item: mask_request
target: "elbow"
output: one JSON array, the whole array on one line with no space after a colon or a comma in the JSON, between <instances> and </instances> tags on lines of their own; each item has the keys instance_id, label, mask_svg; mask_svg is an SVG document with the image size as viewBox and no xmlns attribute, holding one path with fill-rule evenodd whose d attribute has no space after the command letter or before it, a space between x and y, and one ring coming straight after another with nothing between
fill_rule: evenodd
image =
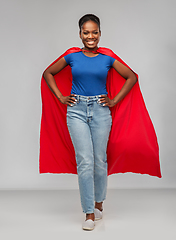
<instances>
[{"instance_id":1,"label":"elbow","mask_svg":"<svg viewBox=\"0 0 176 240\"><path fill-rule=\"evenodd\" d=\"M132 85L135 85L136 84L138 80L138 76L135 72L131 72L131 73L128 77L130 80Z\"/></svg>"},{"instance_id":2,"label":"elbow","mask_svg":"<svg viewBox=\"0 0 176 240\"><path fill-rule=\"evenodd\" d=\"M48 70L45 70L42 75L45 80L46 80L46 71Z\"/></svg>"},{"instance_id":3,"label":"elbow","mask_svg":"<svg viewBox=\"0 0 176 240\"><path fill-rule=\"evenodd\" d=\"M126 79L126 80L130 79L128 80L130 81L132 86L134 86L138 80L137 76L135 74Z\"/></svg>"},{"instance_id":4,"label":"elbow","mask_svg":"<svg viewBox=\"0 0 176 240\"><path fill-rule=\"evenodd\" d=\"M43 73L43 75L42 75L45 80L46 82L49 74L50 74L47 68Z\"/></svg>"},{"instance_id":5,"label":"elbow","mask_svg":"<svg viewBox=\"0 0 176 240\"><path fill-rule=\"evenodd\" d=\"M135 75L134 84L137 83L138 79L137 75Z\"/></svg>"},{"instance_id":6,"label":"elbow","mask_svg":"<svg viewBox=\"0 0 176 240\"><path fill-rule=\"evenodd\" d=\"M135 85L138 80L138 78L136 74L134 73L132 78L133 80L133 82Z\"/></svg>"}]
</instances>

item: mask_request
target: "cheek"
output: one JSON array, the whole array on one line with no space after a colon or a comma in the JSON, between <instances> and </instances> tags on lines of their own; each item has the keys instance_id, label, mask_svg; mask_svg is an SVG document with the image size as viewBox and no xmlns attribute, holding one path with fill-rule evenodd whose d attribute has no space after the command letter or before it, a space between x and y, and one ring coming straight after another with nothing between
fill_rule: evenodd
<instances>
[{"instance_id":1,"label":"cheek","mask_svg":"<svg viewBox=\"0 0 176 240\"><path fill-rule=\"evenodd\" d=\"M83 44L85 41L86 43L85 39L82 39Z\"/></svg>"},{"instance_id":2,"label":"cheek","mask_svg":"<svg viewBox=\"0 0 176 240\"><path fill-rule=\"evenodd\" d=\"M85 36L80 36L81 40L84 41L86 39Z\"/></svg>"},{"instance_id":3,"label":"cheek","mask_svg":"<svg viewBox=\"0 0 176 240\"><path fill-rule=\"evenodd\" d=\"M99 43L100 38L98 35L97 40Z\"/></svg>"}]
</instances>

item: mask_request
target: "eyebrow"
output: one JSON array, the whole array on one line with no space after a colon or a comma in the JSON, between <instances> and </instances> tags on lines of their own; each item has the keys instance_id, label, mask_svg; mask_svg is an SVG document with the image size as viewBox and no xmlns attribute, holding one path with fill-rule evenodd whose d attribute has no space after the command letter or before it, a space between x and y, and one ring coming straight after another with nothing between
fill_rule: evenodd
<instances>
[{"instance_id":1,"label":"eyebrow","mask_svg":"<svg viewBox=\"0 0 176 240\"><path fill-rule=\"evenodd\" d=\"M90 31L86 29L82 29L82 31L88 31L88 32ZM91 30L94 31L99 31L99 29L93 29L95 30Z\"/></svg>"}]
</instances>

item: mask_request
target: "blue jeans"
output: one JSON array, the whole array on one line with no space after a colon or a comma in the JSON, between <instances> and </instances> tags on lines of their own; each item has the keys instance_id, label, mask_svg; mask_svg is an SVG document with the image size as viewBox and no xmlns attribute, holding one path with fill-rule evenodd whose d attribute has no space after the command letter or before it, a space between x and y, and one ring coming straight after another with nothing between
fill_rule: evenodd
<instances>
[{"instance_id":1,"label":"blue jeans","mask_svg":"<svg viewBox=\"0 0 176 240\"><path fill-rule=\"evenodd\" d=\"M74 146L76 157L77 168L79 188L82 208L84 213L94 213L94 201L101 202L105 200L107 191L107 153L106 155L107 144L111 127L112 121L109 107L99 103L100 96L89 96L91 97L76 95L77 102L72 106L67 106L67 124L70 135Z\"/></svg>"}]
</instances>

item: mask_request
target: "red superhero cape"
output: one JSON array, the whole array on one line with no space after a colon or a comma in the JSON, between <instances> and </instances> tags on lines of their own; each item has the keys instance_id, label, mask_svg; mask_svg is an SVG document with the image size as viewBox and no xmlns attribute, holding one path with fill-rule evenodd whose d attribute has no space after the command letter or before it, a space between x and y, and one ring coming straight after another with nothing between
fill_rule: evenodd
<instances>
[{"instance_id":1,"label":"red superhero cape","mask_svg":"<svg viewBox=\"0 0 176 240\"><path fill-rule=\"evenodd\" d=\"M107 151L108 175L119 173L131 172L136 173L147 174L161 178L161 175L159 159L159 149L156 136L155 131L147 110L140 90L139 83L137 82L123 100L122 100L112 108L110 108L112 116L112 128L110 133ZM66 119L67 106L61 103L50 90L43 77L42 76L41 85L42 107L42 113L40 135L40 146L39 169L40 173L66 173L77 174L75 155L74 148L67 128ZM108 73L107 80L107 89L109 98L113 99L120 90L126 80L113 68L111 68ZM57 85L63 95L70 95L72 83L72 75L70 66L66 66L65 68L54 76ZM97 51L100 53L113 57L128 67L113 51L107 48L100 47ZM77 46L69 49L52 63L50 66L64 56L71 53L81 51ZM135 73L137 77L139 76Z\"/></svg>"}]
</instances>

